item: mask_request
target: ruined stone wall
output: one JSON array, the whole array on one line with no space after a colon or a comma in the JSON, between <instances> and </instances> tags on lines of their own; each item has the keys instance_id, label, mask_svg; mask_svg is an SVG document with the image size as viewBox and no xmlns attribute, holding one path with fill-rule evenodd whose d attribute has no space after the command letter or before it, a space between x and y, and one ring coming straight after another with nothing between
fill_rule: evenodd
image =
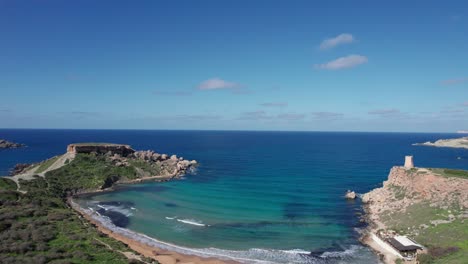
<instances>
[{"instance_id":1,"label":"ruined stone wall","mask_svg":"<svg viewBox=\"0 0 468 264\"><path fill-rule=\"evenodd\" d=\"M105 154L109 152L113 154L117 154L125 157L135 152L129 145L107 144L70 144L67 148L67 152L70 153L74 154L79 153L92 153Z\"/></svg>"}]
</instances>

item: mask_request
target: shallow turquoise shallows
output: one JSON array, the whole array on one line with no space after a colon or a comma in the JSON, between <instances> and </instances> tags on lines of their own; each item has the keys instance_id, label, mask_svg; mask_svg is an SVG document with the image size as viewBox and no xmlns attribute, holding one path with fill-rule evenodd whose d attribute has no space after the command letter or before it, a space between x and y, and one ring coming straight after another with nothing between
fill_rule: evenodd
<instances>
[{"instance_id":1,"label":"shallow turquoise shallows","mask_svg":"<svg viewBox=\"0 0 468 264\"><path fill-rule=\"evenodd\" d=\"M119 226L171 244L179 251L211 256L215 255L239 259L247 263L265 260L281 263L378 263L378 258L367 248L358 242L359 232L364 226L359 220L361 205L359 201L346 201L343 196L348 188L362 194L379 186L392 166L402 164L405 155L414 154L417 167L446 167L468 169L468 151L462 150L411 146L412 143L458 136L454 134L351 133L259 132L180 131L78 131L64 131L59 135L42 136L50 139L48 155L64 152L66 143L85 141L101 141L132 144L135 149L153 149L161 153L176 154L188 159L196 159L200 165L195 173L176 181L122 186L117 191L83 198L78 201L82 207L98 210L107 215ZM30 147L25 154L34 156L34 142L29 142ZM8 138L18 142L24 142L23 138L17 136Z\"/></svg>"}]
</instances>

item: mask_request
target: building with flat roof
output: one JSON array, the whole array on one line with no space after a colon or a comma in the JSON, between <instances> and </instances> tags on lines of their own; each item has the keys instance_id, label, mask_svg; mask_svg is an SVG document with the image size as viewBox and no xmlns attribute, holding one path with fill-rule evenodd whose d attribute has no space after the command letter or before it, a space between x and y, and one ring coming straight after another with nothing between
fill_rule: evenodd
<instances>
[{"instance_id":1,"label":"building with flat roof","mask_svg":"<svg viewBox=\"0 0 468 264\"><path fill-rule=\"evenodd\" d=\"M398 251L403 256L411 259L417 256L418 250L423 250L423 246L422 246L409 238L405 236L394 236L393 238L389 238L387 241L390 245Z\"/></svg>"}]
</instances>

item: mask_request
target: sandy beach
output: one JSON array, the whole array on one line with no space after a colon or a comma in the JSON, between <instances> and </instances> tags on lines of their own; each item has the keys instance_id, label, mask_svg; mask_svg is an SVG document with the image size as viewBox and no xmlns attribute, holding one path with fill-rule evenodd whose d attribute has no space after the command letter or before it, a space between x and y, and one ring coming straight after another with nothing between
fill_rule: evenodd
<instances>
[{"instance_id":1,"label":"sandy beach","mask_svg":"<svg viewBox=\"0 0 468 264\"><path fill-rule=\"evenodd\" d=\"M156 247L133 239L121 234L117 233L106 227L101 223L94 219L83 210L81 210L70 198L67 203L77 212L89 222L97 227L98 230L110 237L126 244L133 250L146 257L148 257L156 260L162 264L210 264L235 264L240 262L229 260L223 260L215 258L208 258L185 254Z\"/></svg>"}]
</instances>

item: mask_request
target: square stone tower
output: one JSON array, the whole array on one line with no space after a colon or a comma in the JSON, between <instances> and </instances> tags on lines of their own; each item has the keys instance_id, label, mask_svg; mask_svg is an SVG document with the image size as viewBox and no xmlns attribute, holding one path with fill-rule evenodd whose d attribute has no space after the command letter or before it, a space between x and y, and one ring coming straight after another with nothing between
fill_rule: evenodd
<instances>
[{"instance_id":1,"label":"square stone tower","mask_svg":"<svg viewBox=\"0 0 468 264\"><path fill-rule=\"evenodd\" d=\"M405 162L404 166L407 170L408 169L414 168L413 156L405 156Z\"/></svg>"}]
</instances>

